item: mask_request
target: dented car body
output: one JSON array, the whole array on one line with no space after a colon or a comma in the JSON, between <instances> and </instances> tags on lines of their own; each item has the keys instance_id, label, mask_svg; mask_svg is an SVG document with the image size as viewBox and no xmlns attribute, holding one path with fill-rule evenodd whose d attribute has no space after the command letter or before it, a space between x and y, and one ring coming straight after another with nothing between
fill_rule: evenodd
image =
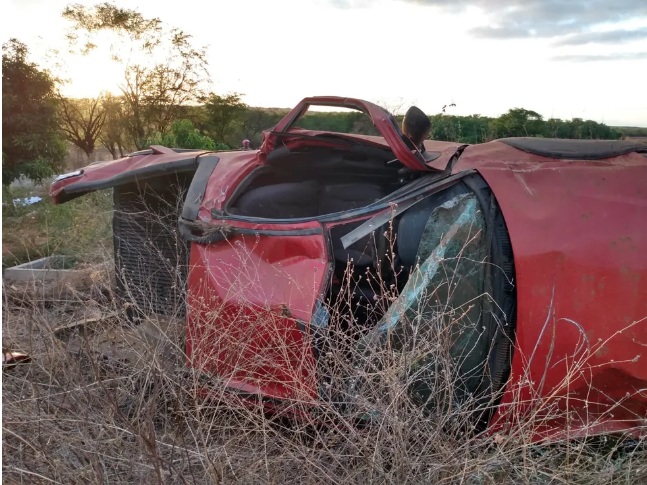
<instances>
[{"instance_id":1,"label":"dented car body","mask_svg":"<svg viewBox=\"0 0 647 485\"><path fill-rule=\"evenodd\" d=\"M625 141L595 141L513 138L472 145L426 140L424 153L407 145L393 118L381 108L356 98L306 98L266 135L260 150L212 153L153 147L120 160L97 163L54 182L50 194L57 204L98 189L114 189L114 232L116 269L122 290L141 310L186 318L186 352L189 365L215 378L234 393L262 398L269 403L315 403L330 399L328 369L323 365L334 333L348 336L347 393L338 391L334 400L345 401L345 410L365 406L347 402L362 393L362 383L353 373L381 372L370 353L377 347L397 353L410 350L415 342L432 343L448 356L456 383L452 401L476 401L476 429L508 430L533 416L536 439L567 434L572 437L608 431L644 435L647 428L647 184L647 145ZM317 105L357 109L367 115L381 136L321 132L299 128L299 121L309 108ZM407 369L412 396L425 408L436 404L437 354L424 350Z\"/></svg>"}]
</instances>

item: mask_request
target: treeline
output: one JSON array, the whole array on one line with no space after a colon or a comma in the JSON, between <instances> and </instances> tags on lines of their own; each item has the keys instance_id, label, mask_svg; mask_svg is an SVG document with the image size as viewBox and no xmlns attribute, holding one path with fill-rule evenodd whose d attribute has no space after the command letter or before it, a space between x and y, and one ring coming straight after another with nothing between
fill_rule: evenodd
<instances>
[{"instance_id":1,"label":"treeline","mask_svg":"<svg viewBox=\"0 0 647 485\"><path fill-rule=\"evenodd\" d=\"M567 120L552 118L546 120L537 112L521 108L514 108L499 117L489 117L478 115L460 116L441 113L430 116L432 124L431 139L473 144L485 142L496 138L525 136L582 139L620 139L623 133L602 123L578 118ZM353 113L313 113L308 114L302 123L303 127L315 130L324 130L370 134L375 134L372 126L368 127L360 121L360 117ZM401 122L401 117L396 116L396 121Z\"/></svg>"},{"instance_id":2,"label":"treeline","mask_svg":"<svg viewBox=\"0 0 647 485\"><path fill-rule=\"evenodd\" d=\"M122 157L131 151L144 149L152 145L160 145L172 147L217 150L225 150L239 147L243 139L249 139L258 146L262 138L262 131L274 125L283 117L287 110L272 110L247 106L241 99L241 95L235 93L222 96L211 93L199 100L199 104L178 107L176 113L163 127L156 123L154 116L140 114L139 124L132 123L131 107L126 96L103 95L94 99L73 99L61 97L57 100L60 108L59 125L68 141L79 148L90 158L95 149L102 147L108 150L113 158Z\"/></svg>"},{"instance_id":3,"label":"treeline","mask_svg":"<svg viewBox=\"0 0 647 485\"><path fill-rule=\"evenodd\" d=\"M537 112L521 108L514 108L499 117L494 118L477 115L461 116L438 114L431 117L432 123L432 138L440 140L453 141L468 143L479 143L503 137L540 137L582 139L618 139L622 136L620 132L605 124L579 118L564 120L556 118L550 118L546 120Z\"/></svg>"},{"instance_id":4,"label":"treeline","mask_svg":"<svg viewBox=\"0 0 647 485\"><path fill-rule=\"evenodd\" d=\"M256 147L261 143L262 131L276 124L288 111L248 107L237 93L222 95L197 90L195 80L190 82L187 65L173 66L168 64L149 71L139 67L125 72L126 83L121 87L121 95L103 94L95 98L76 99L63 96L60 91L60 82L48 72L30 61L28 46L15 39L3 44L2 69L2 118L3 132L2 155L3 161L2 184L7 185L22 175L37 181L44 179L63 169L68 144L74 145L86 155L88 161L93 161L96 149L105 148L115 159L156 144L180 148L225 149L238 147L244 138L249 138ZM181 55L192 56L193 50L180 46L188 52ZM177 93L183 90L192 91L192 96Z\"/></svg>"},{"instance_id":5,"label":"treeline","mask_svg":"<svg viewBox=\"0 0 647 485\"><path fill-rule=\"evenodd\" d=\"M110 47L111 57L123 61L123 78L119 94L103 94L93 99L72 99L61 94L62 82L30 60L28 46L15 39L3 44L2 75L3 185L7 185L23 174L34 180L41 180L61 169L69 144L76 146L92 161L97 148L105 147L114 159L154 144L184 148L224 149L239 147L243 139L250 139L253 148L261 145L262 131L274 126L289 110L248 107L238 93L220 94L211 91L205 48L195 47L188 33L165 25L157 18L145 18L135 10L123 9L105 2L89 8L76 3L67 7L61 15L72 24L67 36L71 49L82 55L93 49L107 30L118 39ZM432 127L430 138L467 143L478 143L501 137L520 136L603 139L619 139L622 133L603 124L578 118L563 120L553 118L545 120L538 112L515 107L496 119L478 115L458 116L441 113L430 116ZM301 128L376 135L376 130L364 114L343 112L310 112L300 122ZM146 54L134 60L126 57L133 52Z\"/></svg>"}]
</instances>

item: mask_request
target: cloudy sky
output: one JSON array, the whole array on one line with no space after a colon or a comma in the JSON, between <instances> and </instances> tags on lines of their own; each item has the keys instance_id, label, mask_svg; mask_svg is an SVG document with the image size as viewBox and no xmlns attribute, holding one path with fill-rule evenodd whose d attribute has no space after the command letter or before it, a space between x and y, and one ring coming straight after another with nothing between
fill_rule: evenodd
<instances>
[{"instance_id":1,"label":"cloudy sky","mask_svg":"<svg viewBox=\"0 0 647 485\"><path fill-rule=\"evenodd\" d=\"M293 107L305 95L339 95L369 99L394 109L414 103L430 114L439 112L443 105L456 103L449 113L496 116L516 106L532 109L547 117L583 117L613 125L647 126L647 0L279 0L195 1L169 2L138 0L137 8L144 16L153 16L193 34L196 44L208 46L210 70L216 92L242 92L247 103L258 106ZM2 41L14 36L28 44L34 53L33 60L47 64L62 59L57 67L74 81L65 89L70 95L95 95L103 89L117 91L121 73L100 51L91 58L46 55L55 48L65 51L65 23L59 14L69 2L62 0L6 0L3 4ZM132 8L135 2L115 0L116 5ZM81 0L82 5L97 3Z\"/></svg>"}]
</instances>

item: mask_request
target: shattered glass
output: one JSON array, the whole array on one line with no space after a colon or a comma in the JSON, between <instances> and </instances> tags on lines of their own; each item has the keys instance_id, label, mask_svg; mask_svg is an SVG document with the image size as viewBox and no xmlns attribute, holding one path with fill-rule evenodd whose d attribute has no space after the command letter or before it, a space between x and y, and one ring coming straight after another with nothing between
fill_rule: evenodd
<instances>
[{"instance_id":1,"label":"shattered glass","mask_svg":"<svg viewBox=\"0 0 647 485\"><path fill-rule=\"evenodd\" d=\"M487 297L484 293L487 246L484 215L474 194L461 194L436 207L431 213L423 232L417 254L418 261L405 287L373 332L360 342L361 358L351 392L356 397L360 395L369 402L379 400L380 388L398 386L404 389L413 402L428 409L460 406L480 387L489 348L489 343L481 324L481 317Z\"/></svg>"}]
</instances>

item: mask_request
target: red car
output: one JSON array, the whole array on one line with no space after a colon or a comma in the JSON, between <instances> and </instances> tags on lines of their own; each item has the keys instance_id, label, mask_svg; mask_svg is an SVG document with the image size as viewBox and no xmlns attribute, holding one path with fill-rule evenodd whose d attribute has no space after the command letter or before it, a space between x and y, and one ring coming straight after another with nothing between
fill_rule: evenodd
<instances>
[{"instance_id":1,"label":"red car","mask_svg":"<svg viewBox=\"0 0 647 485\"><path fill-rule=\"evenodd\" d=\"M380 351L392 356L415 352L402 375L411 400L430 412L442 395L455 406L471 402L475 429L506 430L532 419L536 439L559 435L580 436L607 431L643 436L647 425L647 145L634 142L512 138L474 145L426 140L423 151L407 143L393 117L378 106L355 98L318 97L305 99L265 135L260 150L213 153L154 147L115 161L97 163L55 180L50 193L57 204L98 189L114 188L114 236L116 268L123 291L142 311L186 317L188 364L209 374L234 391L276 404L334 402L347 412L379 413L379 396L363 399L368 380L386 379L385 362L373 358ZM319 106L357 109L369 117L379 137L316 131L299 127L309 107ZM333 352L344 379L335 380L328 361ZM448 371L455 385L439 393L437 387Z\"/></svg>"}]
</instances>

